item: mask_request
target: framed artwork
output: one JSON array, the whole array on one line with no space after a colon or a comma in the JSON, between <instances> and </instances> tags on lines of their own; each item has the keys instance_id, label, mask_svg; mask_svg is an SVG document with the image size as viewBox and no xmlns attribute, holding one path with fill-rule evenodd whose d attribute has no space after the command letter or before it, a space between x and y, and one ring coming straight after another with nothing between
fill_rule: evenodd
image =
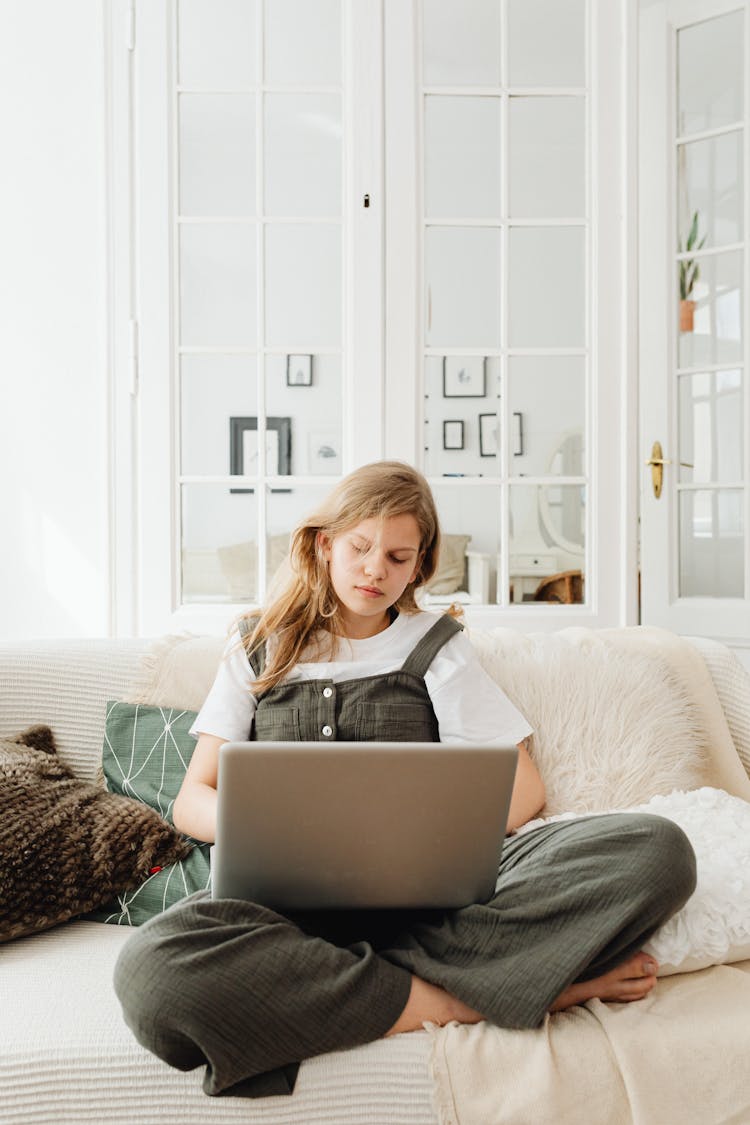
<instances>
[{"instance_id":1,"label":"framed artwork","mask_svg":"<svg viewBox=\"0 0 750 1125\"><path fill-rule=\"evenodd\" d=\"M513 456L524 456L524 439L523 416L522 412L512 412L512 446Z\"/></svg>"},{"instance_id":2,"label":"framed artwork","mask_svg":"<svg viewBox=\"0 0 750 1125\"><path fill-rule=\"evenodd\" d=\"M443 423L443 450L464 450L464 420L445 420Z\"/></svg>"},{"instance_id":3,"label":"framed artwork","mask_svg":"<svg viewBox=\"0 0 750 1125\"><path fill-rule=\"evenodd\" d=\"M486 391L486 356L444 356L443 361L443 398L464 398L485 397Z\"/></svg>"},{"instance_id":4,"label":"framed artwork","mask_svg":"<svg viewBox=\"0 0 750 1125\"><path fill-rule=\"evenodd\" d=\"M254 476L258 474L260 465L259 456L257 417L230 417L230 475L245 475ZM291 470L291 417L266 417L265 451L265 474L271 476L282 476L289 475ZM253 493L253 488L230 488L230 493ZM272 491L291 491L288 489L272 489Z\"/></svg>"},{"instance_id":5,"label":"framed artwork","mask_svg":"<svg viewBox=\"0 0 750 1125\"><path fill-rule=\"evenodd\" d=\"M341 470L341 435L337 429L321 429L311 431L308 436L309 466L310 473L324 475L339 474Z\"/></svg>"},{"instance_id":6,"label":"framed artwork","mask_svg":"<svg viewBox=\"0 0 750 1125\"><path fill-rule=\"evenodd\" d=\"M286 366L286 385L292 387L308 387L312 386L313 379L312 366L312 355L287 355Z\"/></svg>"},{"instance_id":7,"label":"framed artwork","mask_svg":"<svg viewBox=\"0 0 750 1125\"><path fill-rule=\"evenodd\" d=\"M481 457L496 457L499 451L498 430L499 419L497 413L479 413L479 444Z\"/></svg>"}]
</instances>

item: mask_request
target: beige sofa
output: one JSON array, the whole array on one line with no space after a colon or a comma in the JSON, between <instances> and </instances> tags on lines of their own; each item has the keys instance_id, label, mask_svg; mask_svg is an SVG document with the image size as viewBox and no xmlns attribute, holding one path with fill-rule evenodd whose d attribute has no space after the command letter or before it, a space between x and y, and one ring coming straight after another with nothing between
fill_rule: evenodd
<instances>
[{"instance_id":1,"label":"beige sofa","mask_svg":"<svg viewBox=\"0 0 750 1125\"><path fill-rule=\"evenodd\" d=\"M295 1092L290 1099L209 1099L201 1092L201 1072L177 1073L139 1047L123 1023L111 984L112 966L129 932L125 927L75 920L45 932L0 945L0 1121L5 1125L99 1122L143 1123L240 1122L262 1125L431 1125L547 1121L538 1104L539 1089L528 1092L538 1106L519 1110L517 1088L510 1117L503 1114L504 1092L511 1079L502 1054L519 1050L526 1059L529 1032L504 1032L506 1045L470 1040L453 1043L459 1028L429 1029L304 1062ZM648 655L645 679L653 679L654 666L666 667L668 687L680 682L674 714L684 716L686 694L713 692L689 717L697 736L686 787L721 784L742 799L743 783L750 788L736 745L750 765L750 681L726 649L710 642L697 642L687 672L673 653L663 660L659 636L617 630L610 638L578 630L565 637L530 638L500 630L473 637L486 666L528 710L539 709L541 727L556 722L552 683L593 666L623 677ZM143 692L145 640L0 643L0 734L11 734L40 721L52 726L62 756L81 778L94 780L100 760L106 700L131 698L135 680ZM587 778L587 801L629 806L648 789L668 794L671 783L667 767L636 790L626 777L616 780L624 799L613 799L610 779ZM726 1096L738 1107L734 1122L750 1122L746 1104L744 1039L733 1031L737 1078ZM198 696L213 674L221 641L199 644L202 667L190 690ZM556 740L567 754L564 736L551 727L539 736L540 767L552 776ZM590 724L593 701L580 695L590 677L586 673L570 699L569 715L579 710ZM671 1119L639 1117L631 1097L630 1116L610 1116L608 1124L671 1125ZM492 1114L461 1092L461 1075L470 1075L493 1107ZM723 1007L727 1028L747 1025L747 1007L739 993L734 1013ZM555 1120L596 1123L597 1116L555 1118L555 1099L564 1095L551 1084L546 1108ZM550 815L567 811L565 787L551 785ZM666 1025L660 1016L659 1036L676 1035L680 1022L679 1003ZM624 1082L613 1055L604 1076L618 1091ZM667 717L655 725L654 757L665 746ZM713 1116L708 1103L698 1119L704 1125L731 1119ZM711 726L721 726L720 754L715 757ZM564 1030L562 1017L551 1017L546 1029ZM598 694L606 690L594 675L589 691ZM718 970L709 968L683 977L697 979ZM673 1071L662 1078L680 1091ZM611 755L629 752L614 740ZM165 678L156 677L149 690L158 691ZM575 1027L566 1042L575 1044Z\"/></svg>"}]
</instances>

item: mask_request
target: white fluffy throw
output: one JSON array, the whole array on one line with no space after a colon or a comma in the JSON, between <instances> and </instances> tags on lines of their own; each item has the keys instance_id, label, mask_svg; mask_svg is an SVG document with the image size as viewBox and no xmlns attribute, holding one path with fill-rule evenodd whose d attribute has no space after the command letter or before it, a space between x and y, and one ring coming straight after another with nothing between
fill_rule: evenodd
<instances>
[{"instance_id":1,"label":"white fluffy throw","mask_svg":"<svg viewBox=\"0 0 750 1125\"><path fill-rule=\"evenodd\" d=\"M545 816L561 812L597 812L640 803L657 794L700 787L709 781L707 740L697 707L683 683L657 650L626 651L589 630L568 630L558 634L521 634L509 629L496 629L486 633L473 630L470 637L484 667L534 727L532 754L546 786Z\"/></svg>"},{"instance_id":2,"label":"white fluffy throw","mask_svg":"<svg viewBox=\"0 0 750 1125\"><path fill-rule=\"evenodd\" d=\"M690 792L675 791L667 795L659 795L638 806L610 811L650 813L671 819L679 825L688 837L696 854L697 874L696 890L683 908L664 924L643 947L660 963L659 976L701 969L711 965L750 959L750 803L716 788L704 787ZM577 818L575 814L562 814L530 821L519 830L520 835L547 823Z\"/></svg>"}]
</instances>

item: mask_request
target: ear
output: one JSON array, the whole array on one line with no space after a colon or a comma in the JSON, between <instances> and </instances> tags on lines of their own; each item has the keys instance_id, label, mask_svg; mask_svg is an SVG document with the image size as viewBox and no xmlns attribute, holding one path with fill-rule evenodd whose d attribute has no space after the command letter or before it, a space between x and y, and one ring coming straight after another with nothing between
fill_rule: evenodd
<instances>
[{"instance_id":1,"label":"ear","mask_svg":"<svg viewBox=\"0 0 750 1125\"><path fill-rule=\"evenodd\" d=\"M325 531L321 530L317 532L316 541L316 546L318 554L327 561L330 561L331 547L331 540L328 534Z\"/></svg>"}]
</instances>

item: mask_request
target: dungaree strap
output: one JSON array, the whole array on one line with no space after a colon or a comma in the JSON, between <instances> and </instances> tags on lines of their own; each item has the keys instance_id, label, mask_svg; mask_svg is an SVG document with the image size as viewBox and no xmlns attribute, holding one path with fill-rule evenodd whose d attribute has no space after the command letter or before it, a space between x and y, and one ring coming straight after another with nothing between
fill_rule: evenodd
<instances>
[{"instance_id":1,"label":"dungaree strap","mask_svg":"<svg viewBox=\"0 0 750 1125\"><path fill-rule=\"evenodd\" d=\"M463 629L462 625L453 618L447 615L442 615L418 643L406 659L400 670L423 677L438 652L451 637Z\"/></svg>"},{"instance_id":2,"label":"dungaree strap","mask_svg":"<svg viewBox=\"0 0 750 1125\"><path fill-rule=\"evenodd\" d=\"M265 668L266 658L266 643L264 639L252 652L247 654L251 668L256 678L260 676ZM250 618L244 617L239 619L238 624L238 629L241 637L244 643L246 637L249 637L255 628L259 619L256 617Z\"/></svg>"}]
</instances>

